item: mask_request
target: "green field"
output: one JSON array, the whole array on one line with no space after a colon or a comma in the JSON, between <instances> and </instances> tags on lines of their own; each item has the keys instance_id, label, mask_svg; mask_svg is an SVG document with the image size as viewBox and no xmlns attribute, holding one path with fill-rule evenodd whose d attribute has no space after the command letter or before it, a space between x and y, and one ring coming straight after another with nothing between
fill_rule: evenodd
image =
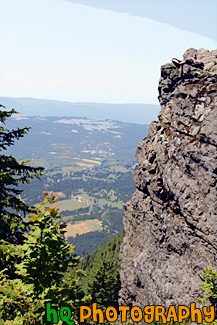
<instances>
[{"instance_id":1,"label":"green field","mask_svg":"<svg viewBox=\"0 0 217 325\"><path fill-rule=\"evenodd\" d=\"M95 204L99 204L104 206L106 205L109 207L118 208L122 208L124 203L122 201L118 201L114 202L114 201L117 197L115 196L114 191L110 191L108 195L108 199L107 200L103 198L101 199L97 199L94 197L90 196L86 193L81 193L75 196L72 195L71 199L66 200L62 200L57 203L60 213L63 211L69 210L70 211L74 211L78 209L83 208L89 207Z\"/></svg>"}]
</instances>

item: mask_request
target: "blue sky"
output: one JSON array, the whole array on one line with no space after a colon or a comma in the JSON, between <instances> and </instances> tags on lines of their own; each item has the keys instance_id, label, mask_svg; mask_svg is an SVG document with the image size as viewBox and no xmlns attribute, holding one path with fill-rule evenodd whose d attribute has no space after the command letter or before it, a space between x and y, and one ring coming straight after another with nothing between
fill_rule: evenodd
<instances>
[{"instance_id":1,"label":"blue sky","mask_svg":"<svg viewBox=\"0 0 217 325\"><path fill-rule=\"evenodd\" d=\"M158 81L160 76L160 66L168 62L174 57L182 58L184 51L191 47L212 50L217 49L216 34L216 20L217 4L216 0L185 0L181 1L157 0L109 0L79 0L0 0L0 48L0 96L17 97L29 97L78 102L129 103L158 103L157 96Z\"/></svg>"}]
</instances>

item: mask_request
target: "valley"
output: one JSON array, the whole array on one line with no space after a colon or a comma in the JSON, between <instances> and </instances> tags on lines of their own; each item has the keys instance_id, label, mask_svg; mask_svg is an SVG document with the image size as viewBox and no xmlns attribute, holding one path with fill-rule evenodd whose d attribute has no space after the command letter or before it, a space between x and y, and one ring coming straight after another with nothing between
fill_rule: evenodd
<instances>
[{"instance_id":1,"label":"valley","mask_svg":"<svg viewBox=\"0 0 217 325\"><path fill-rule=\"evenodd\" d=\"M133 178L133 174L135 162L135 152L137 143L147 134L148 126L109 120L93 120L85 118L59 117L35 117L18 115L8 123L8 127L13 128L31 126L30 132L7 151L20 160L29 160L30 166L44 166L44 174L40 180L34 179L28 184L22 186L22 199L30 205L35 205L43 196L43 191L53 191L58 198L56 205L66 225L66 231L65 236L68 241L76 246L76 253L81 256L86 255L123 229L123 220L124 205L131 197L135 189Z\"/></svg>"}]
</instances>

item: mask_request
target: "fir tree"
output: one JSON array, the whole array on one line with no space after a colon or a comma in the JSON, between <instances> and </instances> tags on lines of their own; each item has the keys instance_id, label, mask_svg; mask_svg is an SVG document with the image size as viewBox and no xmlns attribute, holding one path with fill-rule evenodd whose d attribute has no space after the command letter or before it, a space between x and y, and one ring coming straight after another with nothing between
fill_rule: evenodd
<instances>
[{"instance_id":1,"label":"fir tree","mask_svg":"<svg viewBox=\"0 0 217 325\"><path fill-rule=\"evenodd\" d=\"M22 129L9 130L4 126L6 122L13 114L18 113L13 109L10 111L0 110L0 187L0 240L4 240L10 243L15 244L22 242L22 235L25 230L25 226L22 216L25 216L29 209L28 205L23 202L20 197L21 191L18 186L22 183L28 183L31 178L40 176L43 169L42 167L36 168L27 165L27 162L19 162L11 155L9 156L6 154L7 148L14 144L15 140L18 140L28 132L30 128L26 127ZM1 109L6 107L0 105Z\"/></svg>"},{"instance_id":2,"label":"fir tree","mask_svg":"<svg viewBox=\"0 0 217 325\"><path fill-rule=\"evenodd\" d=\"M24 183L28 183L31 178L35 177L39 177L42 173L43 168L35 168L27 165L27 162L19 162L11 155L7 155L7 148L13 145L15 141L23 137L29 130L28 126L22 129L8 130L5 126L6 122L13 114L18 113L13 109L9 111L0 110L0 271L7 267L7 271L11 278L14 274L14 263L16 262L15 249L17 244L21 244L24 238L23 235L27 228L27 224L25 223L23 218L30 210L29 206L22 201L20 195L22 191L19 188L19 184ZM0 104L1 110L6 108Z\"/></svg>"},{"instance_id":3,"label":"fir tree","mask_svg":"<svg viewBox=\"0 0 217 325\"><path fill-rule=\"evenodd\" d=\"M83 280L82 284L84 292L91 295L91 301L96 302L103 307L111 306L118 307L118 293L120 289L120 276L118 266L118 258L121 244L123 240L124 234L122 230L116 237L110 239L110 241L102 246L94 252L84 258L81 263L81 267L87 272L87 278Z\"/></svg>"},{"instance_id":4,"label":"fir tree","mask_svg":"<svg viewBox=\"0 0 217 325\"><path fill-rule=\"evenodd\" d=\"M96 271L95 275L89 285L88 291L92 298L92 302L96 302L100 305L106 307L111 306L118 307L118 298L117 294L120 287L120 278L119 273L115 264L114 261L110 261L102 254L100 259L98 261L98 268Z\"/></svg>"}]
</instances>

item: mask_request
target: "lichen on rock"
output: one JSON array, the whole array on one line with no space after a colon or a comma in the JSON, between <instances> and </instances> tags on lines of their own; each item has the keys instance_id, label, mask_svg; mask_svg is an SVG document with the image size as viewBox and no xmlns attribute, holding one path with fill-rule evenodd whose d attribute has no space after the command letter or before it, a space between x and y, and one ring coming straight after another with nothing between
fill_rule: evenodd
<instances>
[{"instance_id":1,"label":"lichen on rock","mask_svg":"<svg viewBox=\"0 0 217 325\"><path fill-rule=\"evenodd\" d=\"M120 255L120 271L122 287L119 296L119 303L123 305L137 305L143 307L147 305L187 305L198 300L203 294L201 285L204 269L211 267L217 271L217 202L216 198L217 164L217 115L217 51L213 51L189 49L184 53L184 59L195 52L199 60L204 61L204 70L185 65L182 76L172 64L167 64L161 67L161 77L159 83L159 101L161 105L159 120L151 123L148 136L139 143L136 154L137 162L134 177L135 184L137 189L132 198L126 205L124 219L125 236Z\"/></svg>"}]
</instances>

